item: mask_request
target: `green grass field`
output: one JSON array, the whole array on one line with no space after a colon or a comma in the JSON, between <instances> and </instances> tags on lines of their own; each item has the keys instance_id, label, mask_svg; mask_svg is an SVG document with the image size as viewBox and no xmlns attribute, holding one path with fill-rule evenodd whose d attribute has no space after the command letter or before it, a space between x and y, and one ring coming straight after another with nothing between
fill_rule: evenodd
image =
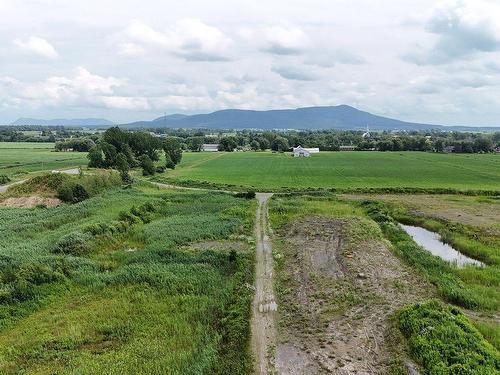
<instances>
[{"instance_id":1,"label":"green grass field","mask_svg":"<svg viewBox=\"0 0 500 375\"><path fill-rule=\"evenodd\" d=\"M38 208L30 209L0 208L0 374L244 374L249 373L251 362L248 350L251 290L244 286L253 283L253 254L250 243L233 251L223 241L232 235L246 239L253 226L254 202L224 194L162 190L141 185L126 189L117 188L74 205L64 204L51 209ZM220 243L221 248L193 249L189 243L207 241Z\"/></svg>"},{"instance_id":2,"label":"green grass field","mask_svg":"<svg viewBox=\"0 0 500 375\"><path fill-rule=\"evenodd\" d=\"M168 171L164 176L173 181L192 180L209 182L219 184L229 184L258 189L302 188L314 187L319 188L374 188L397 187L438 188L500 190L500 155L456 154L440 154L417 152L323 152L313 155L309 158L293 158L289 153L281 154L266 152L258 153L246 152L244 153L185 153L181 164L173 171Z\"/></svg>"},{"instance_id":3,"label":"green grass field","mask_svg":"<svg viewBox=\"0 0 500 375\"><path fill-rule=\"evenodd\" d=\"M54 143L39 143L17 142L0 142L0 175L6 175L12 177L17 175L21 178L27 173L56 169L70 168L75 167L84 166L89 162L86 158L86 153L80 152L54 152Z\"/></svg>"}]
</instances>

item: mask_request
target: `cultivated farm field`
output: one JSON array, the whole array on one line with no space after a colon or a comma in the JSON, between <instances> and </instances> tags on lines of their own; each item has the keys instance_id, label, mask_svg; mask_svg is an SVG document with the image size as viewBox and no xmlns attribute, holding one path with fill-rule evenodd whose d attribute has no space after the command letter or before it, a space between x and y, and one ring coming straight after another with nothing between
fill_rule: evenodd
<instances>
[{"instance_id":1,"label":"cultivated farm field","mask_svg":"<svg viewBox=\"0 0 500 375\"><path fill-rule=\"evenodd\" d=\"M6 175L11 177L16 175L47 170L70 168L87 165L88 161L84 152L54 152L54 143L39 143L17 142L0 142L0 175Z\"/></svg>"},{"instance_id":2,"label":"cultivated farm field","mask_svg":"<svg viewBox=\"0 0 500 375\"><path fill-rule=\"evenodd\" d=\"M187 180L217 184L227 184L262 190L279 190L283 188L339 188L343 189L356 188L448 188L462 190L500 190L500 155L492 154L442 154L418 152L321 152L308 158L294 158L288 153L254 152L233 153L185 153L181 164L173 171L168 171L164 176L171 182Z\"/></svg>"}]
</instances>

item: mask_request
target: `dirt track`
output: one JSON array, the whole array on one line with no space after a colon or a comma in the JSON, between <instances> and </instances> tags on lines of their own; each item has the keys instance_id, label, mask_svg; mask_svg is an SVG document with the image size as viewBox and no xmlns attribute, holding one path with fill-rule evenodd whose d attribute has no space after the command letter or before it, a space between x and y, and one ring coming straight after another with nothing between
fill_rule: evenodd
<instances>
[{"instance_id":1,"label":"dirt track","mask_svg":"<svg viewBox=\"0 0 500 375\"><path fill-rule=\"evenodd\" d=\"M391 322L393 315L402 305L429 297L430 287L394 256L382 240L369 234L368 222L310 216L288 224L277 233L277 237L282 244L277 250L282 252L284 258L283 269L279 268L276 277L280 306L276 344L275 367L277 373L290 375L309 374L367 375L387 373L393 359L406 361Z\"/></svg>"},{"instance_id":2,"label":"dirt track","mask_svg":"<svg viewBox=\"0 0 500 375\"><path fill-rule=\"evenodd\" d=\"M258 193L256 197L258 201L258 205L256 215L255 232L256 240L256 269L255 294L252 309L252 348L255 360L255 374L267 374L273 372L272 358L269 358L276 344L276 330L275 319L277 308L273 288L273 260L271 240L268 235L267 208L267 203L272 194Z\"/></svg>"}]
</instances>

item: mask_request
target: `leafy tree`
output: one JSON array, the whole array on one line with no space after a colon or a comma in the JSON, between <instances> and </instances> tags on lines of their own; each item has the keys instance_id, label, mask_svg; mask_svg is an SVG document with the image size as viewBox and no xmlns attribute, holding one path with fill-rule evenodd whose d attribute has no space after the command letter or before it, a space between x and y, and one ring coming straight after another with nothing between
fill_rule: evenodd
<instances>
[{"instance_id":1,"label":"leafy tree","mask_svg":"<svg viewBox=\"0 0 500 375\"><path fill-rule=\"evenodd\" d=\"M154 175L156 170L153 162L149 156L147 155L141 155L139 159L140 161L141 168L143 169L143 175L146 176L150 175Z\"/></svg>"},{"instance_id":2,"label":"leafy tree","mask_svg":"<svg viewBox=\"0 0 500 375\"><path fill-rule=\"evenodd\" d=\"M258 151L260 148L260 144L257 140L253 140L250 144L251 149L255 151Z\"/></svg>"},{"instance_id":3,"label":"leafy tree","mask_svg":"<svg viewBox=\"0 0 500 375\"><path fill-rule=\"evenodd\" d=\"M129 133L120 129L119 127L111 127L106 130L103 135L103 141L114 146L118 152L122 152L123 146L129 142Z\"/></svg>"},{"instance_id":4,"label":"leafy tree","mask_svg":"<svg viewBox=\"0 0 500 375\"><path fill-rule=\"evenodd\" d=\"M290 147L287 139L281 136L277 136L272 142L271 144L271 148L273 151L277 151L282 152L288 150Z\"/></svg>"},{"instance_id":5,"label":"leafy tree","mask_svg":"<svg viewBox=\"0 0 500 375\"><path fill-rule=\"evenodd\" d=\"M383 140L378 143L378 150L381 151L392 151L393 143L389 140Z\"/></svg>"},{"instance_id":6,"label":"leafy tree","mask_svg":"<svg viewBox=\"0 0 500 375\"><path fill-rule=\"evenodd\" d=\"M237 145L236 141L234 137L222 137L219 142L219 151L222 151L233 152Z\"/></svg>"},{"instance_id":7,"label":"leafy tree","mask_svg":"<svg viewBox=\"0 0 500 375\"><path fill-rule=\"evenodd\" d=\"M101 142L100 145L102 150L104 154L104 167L109 168L110 168L116 165L117 150L115 146L106 142Z\"/></svg>"},{"instance_id":8,"label":"leafy tree","mask_svg":"<svg viewBox=\"0 0 500 375\"><path fill-rule=\"evenodd\" d=\"M197 152L201 151L201 147L202 147L204 141L204 137L202 136L198 136L194 137L191 137L187 139L187 148L192 151Z\"/></svg>"},{"instance_id":9,"label":"leafy tree","mask_svg":"<svg viewBox=\"0 0 500 375\"><path fill-rule=\"evenodd\" d=\"M481 136L474 140L474 142L473 146L474 152L491 152L493 149L493 145L492 141L488 138Z\"/></svg>"},{"instance_id":10,"label":"leafy tree","mask_svg":"<svg viewBox=\"0 0 500 375\"><path fill-rule=\"evenodd\" d=\"M101 168L105 166L105 165L102 148L99 146L96 146L92 147L87 155L88 160L89 158L89 162L88 166L90 167L97 168Z\"/></svg>"},{"instance_id":11,"label":"leafy tree","mask_svg":"<svg viewBox=\"0 0 500 375\"><path fill-rule=\"evenodd\" d=\"M125 183L129 183L131 182L131 178L129 174L129 170L130 168L128 163L127 158L124 153L118 153L116 163L117 170L120 172L120 176L123 182Z\"/></svg>"},{"instance_id":12,"label":"leafy tree","mask_svg":"<svg viewBox=\"0 0 500 375\"><path fill-rule=\"evenodd\" d=\"M260 147L260 148L263 152L264 151L270 148L270 143L268 139L263 137L262 137L258 140Z\"/></svg>"},{"instance_id":13,"label":"leafy tree","mask_svg":"<svg viewBox=\"0 0 500 375\"><path fill-rule=\"evenodd\" d=\"M168 165L170 161L173 165L173 167L181 161L182 157L182 151L181 144L177 138L169 137L164 140L162 145L167 159L166 168L173 168ZM167 155L168 155L170 160L168 160Z\"/></svg>"},{"instance_id":14,"label":"leafy tree","mask_svg":"<svg viewBox=\"0 0 500 375\"><path fill-rule=\"evenodd\" d=\"M434 143L434 148L436 152L443 152L444 148L444 141L441 139L437 139Z\"/></svg>"},{"instance_id":15,"label":"leafy tree","mask_svg":"<svg viewBox=\"0 0 500 375\"><path fill-rule=\"evenodd\" d=\"M155 161L159 160L158 149L159 151L162 147L161 141L157 138L148 133L144 132L135 132L130 134L129 141L129 146L131 147L132 151L136 157L140 157L142 155L147 155L151 160Z\"/></svg>"},{"instance_id":16,"label":"leafy tree","mask_svg":"<svg viewBox=\"0 0 500 375\"><path fill-rule=\"evenodd\" d=\"M167 153L166 152L165 157L166 160L165 167L171 169L175 169L175 164L172 160L169 154Z\"/></svg>"}]
</instances>

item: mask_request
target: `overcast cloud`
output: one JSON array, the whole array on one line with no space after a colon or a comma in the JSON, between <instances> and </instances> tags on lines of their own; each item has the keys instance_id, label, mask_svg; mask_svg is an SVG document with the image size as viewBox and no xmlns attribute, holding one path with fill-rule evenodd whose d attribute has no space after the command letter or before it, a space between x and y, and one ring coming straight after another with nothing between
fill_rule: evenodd
<instances>
[{"instance_id":1,"label":"overcast cloud","mask_svg":"<svg viewBox=\"0 0 500 375\"><path fill-rule=\"evenodd\" d=\"M205 1L99 0L81 2L61 0L0 0L0 123L9 123L20 117L56 118L104 117L119 123L158 117L164 113L196 113L228 108L261 109L347 104L378 114L411 121L447 124L482 125L500 125L500 0L456 0L444 1L418 0L351 0L265 1L259 0Z\"/></svg>"}]
</instances>

